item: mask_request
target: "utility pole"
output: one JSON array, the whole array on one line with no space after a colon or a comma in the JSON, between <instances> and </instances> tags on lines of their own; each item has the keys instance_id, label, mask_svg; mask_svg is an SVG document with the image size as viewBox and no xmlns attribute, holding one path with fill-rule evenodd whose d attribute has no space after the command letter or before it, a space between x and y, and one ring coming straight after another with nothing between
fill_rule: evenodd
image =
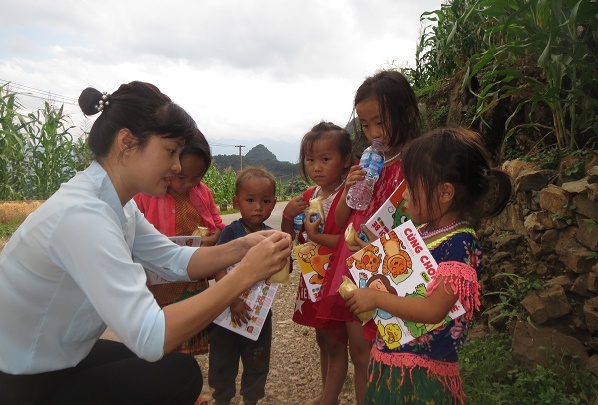
<instances>
[{"instance_id":1,"label":"utility pole","mask_svg":"<svg viewBox=\"0 0 598 405\"><path fill-rule=\"evenodd\" d=\"M234 146L239 148L240 167L240 171L241 170L243 169L243 165L242 156L241 148L246 147L243 145L236 145Z\"/></svg>"},{"instance_id":2,"label":"utility pole","mask_svg":"<svg viewBox=\"0 0 598 405\"><path fill-rule=\"evenodd\" d=\"M279 179L278 196L276 196L281 198L283 194L282 191L282 175L278 175ZM279 200L279 198L276 199Z\"/></svg>"}]
</instances>

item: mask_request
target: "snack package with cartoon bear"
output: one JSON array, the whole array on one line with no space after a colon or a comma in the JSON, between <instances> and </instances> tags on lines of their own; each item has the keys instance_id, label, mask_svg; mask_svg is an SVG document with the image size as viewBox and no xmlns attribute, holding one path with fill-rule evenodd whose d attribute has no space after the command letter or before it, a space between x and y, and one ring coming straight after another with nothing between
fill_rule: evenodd
<instances>
[{"instance_id":1,"label":"snack package with cartoon bear","mask_svg":"<svg viewBox=\"0 0 598 405\"><path fill-rule=\"evenodd\" d=\"M350 291L354 290L358 288L354 282L348 277L343 275L342 277L343 281L339 287L338 291L342 298L345 299L346 294ZM357 316L364 324L371 320L376 310L371 310L357 314Z\"/></svg>"}]
</instances>

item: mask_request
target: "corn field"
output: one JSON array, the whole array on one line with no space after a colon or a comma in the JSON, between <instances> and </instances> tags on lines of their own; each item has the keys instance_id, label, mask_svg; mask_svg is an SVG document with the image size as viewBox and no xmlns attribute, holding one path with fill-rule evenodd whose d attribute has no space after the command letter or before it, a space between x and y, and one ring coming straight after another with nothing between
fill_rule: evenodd
<instances>
[{"instance_id":1,"label":"corn field","mask_svg":"<svg viewBox=\"0 0 598 405\"><path fill-rule=\"evenodd\" d=\"M83 138L71 135L74 127L69 124L69 119L63 113L63 107L57 108L46 102L43 108L31 113L23 113L15 93L5 91L4 86L0 86L0 164L3 168L0 172L0 200L44 200L57 190L60 185L89 164L91 160L91 155Z\"/></svg>"}]
</instances>

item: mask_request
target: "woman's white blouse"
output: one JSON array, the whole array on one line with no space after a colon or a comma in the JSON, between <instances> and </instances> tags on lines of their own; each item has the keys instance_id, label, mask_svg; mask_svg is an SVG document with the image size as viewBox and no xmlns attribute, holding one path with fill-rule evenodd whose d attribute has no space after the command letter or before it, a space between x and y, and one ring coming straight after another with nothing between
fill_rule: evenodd
<instances>
[{"instance_id":1,"label":"woman's white blouse","mask_svg":"<svg viewBox=\"0 0 598 405\"><path fill-rule=\"evenodd\" d=\"M0 370L13 374L30 374L72 367L84 359L107 326L138 356L149 361L156 361L162 357L165 331L165 319L162 311L147 288L144 268L154 271L162 277L171 280L189 281L186 268L196 248L176 246L147 222L132 200L123 207L106 172L96 161L84 171L77 174L25 220L11 238L0 255Z\"/></svg>"}]
</instances>

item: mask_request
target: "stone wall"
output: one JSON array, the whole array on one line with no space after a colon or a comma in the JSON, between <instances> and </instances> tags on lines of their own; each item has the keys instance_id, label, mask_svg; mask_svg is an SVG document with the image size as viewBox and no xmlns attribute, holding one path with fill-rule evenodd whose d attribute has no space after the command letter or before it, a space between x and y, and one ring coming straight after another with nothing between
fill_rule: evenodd
<instances>
[{"instance_id":1,"label":"stone wall","mask_svg":"<svg viewBox=\"0 0 598 405\"><path fill-rule=\"evenodd\" d=\"M544 364L549 354L558 355L562 352L577 358L598 376L598 166L594 160L586 166L585 177L577 180L565 177L558 171L542 169L533 163L514 160L503 163L503 169L512 176L514 189L511 203L501 215L484 223L480 235L484 243L490 246L485 275L482 281L485 294L497 286L497 279L509 273L516 279L528 278L540 281L541 287L526 294L520 302L524 315L517 321L504 325L513 335L513 355L528 364ZM491 321L502 308L497 306L485 314L490 327L497 328Z\"/></svg>"}]
</instances>

